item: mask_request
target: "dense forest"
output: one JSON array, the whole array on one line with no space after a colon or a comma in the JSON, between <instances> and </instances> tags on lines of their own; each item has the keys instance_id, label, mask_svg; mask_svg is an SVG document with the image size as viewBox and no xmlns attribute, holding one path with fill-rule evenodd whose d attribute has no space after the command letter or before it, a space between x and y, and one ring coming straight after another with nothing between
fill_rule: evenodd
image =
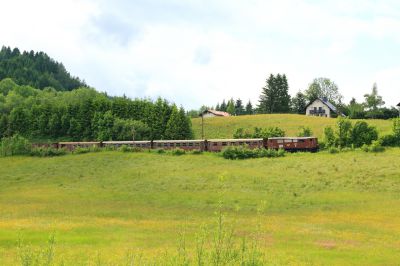
<instances>
[{"instance_id":1,"label":"dense forest","mask_svg":"<svg viewBox=\"0 0 400 266\"><path fill-rule=\"evenodd\" d=\"M0 138L19 134L31 139L74 140L116 140L169 139L187 139L192 137L191 122L183 108L178 108L174 105L160 98L154 102L149 100L137 99L133 100L125 97L110 97L106 94L98 92L93 89L85 87L69 91L58 91L50 87L40 90L27 85L19 85L9 78L0 81Z\"/></svg>"},{"instance_id":2,"label":"dense forest","mask_svg":"<svg viewBox=\"0 0 400 266\"><path fill-rule=\"evenodd\" d=\"M0 80L7 78L12 78L16 83L31 86L38 89L43 89L47 87L51 87L58 91L69 91L81 87L86 87L86 84L78 78L72 76L68 73L63 65L50 58L47 54L43 52L25 51L21 53L18 48L10 49L12 48L3 46L0 52Z\"/></svg>"}]
</instances>

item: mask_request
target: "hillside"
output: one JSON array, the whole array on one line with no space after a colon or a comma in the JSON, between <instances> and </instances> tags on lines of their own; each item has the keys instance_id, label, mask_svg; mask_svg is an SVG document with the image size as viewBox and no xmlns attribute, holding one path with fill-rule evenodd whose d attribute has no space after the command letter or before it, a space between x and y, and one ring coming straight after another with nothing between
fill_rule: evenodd
<instances>
[{"instance_id":1,"label":"hillside","mask_svg":"<svg viewBox=\"0 0 400 266\"><path fill-rule=\"evenodd\" d=\"M18 48L11 49L10 47L5 47L3 46L0 52L0 80L7 78L12 78L18 85L28 85L39 89L43 89L47 87L51 87L59 91L69 91L81 87L86 87L86 85L83 81L76 77L72 77L62 64L49 57L46 53L43 52L25 51L21 53Z\"/></svg>"},{"instance_id":2,"label":"hillside","mask_svg":"<svg viewBox=\"0 0 400 266\"><path fill-rule=\"evenodd\" d=\"M220 200L228 224L234 228L234 237L241 243L244 236L249 241L254 234L270 265L396 265L399 260L400 226L400 189L399 168L393 162L400 157L400 149L390 149L384 153L374 154L359 151L336 154L321 153L313 154L290 154L280 159L258 159L242 161L230 161L213 154L173 156L168 154L104 152L49 158L18 157L0 158L0 265L16 265L21 255L27 261L35 250L43 250L50 236L55 235L54 265L92 265L142 265L126 261L128 251L132 251L135 259L141 256L161 261L158 265L177 265L178 262L166 264L164 260L172 257L163 254L177 254L179 244L185 231L186 251L195 256L197 242L195 236L202 232L202 228L212 232L217 226L218 217L215 213L220 207ZM24 245L18 247L18 240L23 241Z\"/></svg>"},{"instance_id":3,"label":"hillside","mask_svg":"<svg viewBox=\"0 0 400 266\"><path fill-rule=\"evenodd\" d=\"M211 139L214 138L232 138L233 134L237 128L249 128L251 129L255 127L278 127L285 130L287 136L294 136L299 132L299 127L304 126L311 128L315 136L322 137L324 128L330 125L334 125L336 120L331 118L313 117L303 115L287 114L267 114L263 115L253 115L225 117L204 118L204 126L205 138ZM380 134L386 134L390 132L392 127L392 122L387 120L365 120L370 124L376 126ZM201 118L196 118L192 120L193 130L196 138L201 138ZM357 120L351 120L354 122Z\"/></svg>"}]
</instances>

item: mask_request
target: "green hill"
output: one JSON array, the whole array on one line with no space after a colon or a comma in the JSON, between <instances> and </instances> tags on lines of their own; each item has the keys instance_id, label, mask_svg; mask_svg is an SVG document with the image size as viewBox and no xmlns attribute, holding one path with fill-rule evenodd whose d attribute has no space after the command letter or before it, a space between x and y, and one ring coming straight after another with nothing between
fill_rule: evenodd
<instances>
[{"instance_id":1,"label":"green hill","mask_svg":"<svg viewBox=\"0 0 400 266\"><path fill-rule=\"evenodd\" d=\"M46 53L43 52L25 51L21 53L18 48L10 49L12 48L3 46L0 52L0 80L7 78L12 78L18 85L28 85L39 89L43 89L47 87L51 87L59 91L69 91L81 87L86 87L86 83L76 77L72 77L62 64L49 57Z\"/></svg>"},{"instance_id":2,"label":"green hill","mask_svg":"<svg viewBox=\"0 0 400 266\"><path fill-rule=\"evenodd\" d=\"M213 234L218 226L218 210L223 209L225 226L233 226L236 248L240 248L244 236L248 241L250 255L252 239L256 240L261 251L266 256L266 265L397 265L399 261L400 223L400 169L395 163L400 155L400 149L391 149L379 154L358 151L330 154L325 152L288 154L284 158L235 161L225 160L216 154L188 155L177 156L145 152L137 153L125 153L114 151L69 155L53 158L14 157L0 158L0 265L197 265L199 237L205 231L204 257L212 257L215 250L214 241L218 234ZM46 244L51 234L56 238L53 251L50 255ZM178 263L177 253L183 257L187 251L191 263ZM231 257L237 261L218 265L240 265L240 256L234 252ZM154 262L138 261L142 255ZM40 261L36 263L34 254L38 254ZM212 262L199 265L217 265ZM222 246L230 251L232 246Z\"/></svg>"},{"instance_id":3,"label":"green hill","mask_svg":"<svg viewBox=\"0 0 400 266\"><path fill-rule=\"evenodd\" d=\"M332 118L314 117L302 115L288 114L265 114L263 115L252 115L240 116L224 117L204 118L204 126L205 138L211 139L214 138L231 138L236 129L241 127L247 129L247 128L251 129L255 127L278 127L285 130L287 136L296 136L301 126L310 127L316 137L323 137L323 131L326 126L334 125L336 120ZM388 120L365 120L370 124L376 126L380 134L387 134L391 132L392 122ZM194 133L196 138L201 138L201 118L194 118L192 122ZM354 122L357 120L351 120Z\"/></svg>"}]
</instances>

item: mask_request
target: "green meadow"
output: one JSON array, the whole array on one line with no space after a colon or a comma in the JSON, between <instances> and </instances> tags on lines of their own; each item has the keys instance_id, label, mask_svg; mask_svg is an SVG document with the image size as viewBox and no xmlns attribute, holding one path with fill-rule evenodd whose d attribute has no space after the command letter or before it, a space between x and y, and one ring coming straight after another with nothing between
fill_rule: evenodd
<instances>
[{"instance_id":1,"label":"green meadow","mask_svg":"<svg viewBox=\"0 0 400 266\"><path fill-rule=\"evenodd\" d=\"M109 151L49 158L19 157L0 158L0 265L17 265L22 264L44 250L53 265L138 265L148 263L164 265L163 258L186 255L188 264L198 265L196 254L200 232L210 232L204 245L206 250L212 250L220 218L224 219L224 226L233 229L232 237L237 240L245 239L256 244L266 265L398 265L400 258L400 149L389 149L378 154L356 151L331 154L324 152L313 154L306 153L288 154L282 158L235 161L225 160L217 154L190 154L179 156L146 152L132 153ZM55 243L48 252L48 239L53 237ZM126 260L130 256L144 260Z\"/></svg>"},{"instance_id":2,"label":"green meadow","mask_svg":"<svg viewBox=\"0 0 400 266\"><path fill-rule=\"evenodd\" d=\"M224 117L204 118L204 131L206 139L221 138L232 138L233 134L237 128L252 129L255 127L260 127L264 128L269 127L278 127L285 130L287 136L296 136L301 126L306 126L311 128L315 136L319 137L323 137L323 131L326 126L332 126L336 123L336 119L332 118L314 117L302 115L288 114L263 114L259 115L250 115L240 116ZM388 120L365 120L370 124L376 126L380 134L384 135L390 133L392 128L392 122ZM201 118L194 118L192 122L195 138L201 138L201 130L202 122ZM351 120L354 122L358 120Z\"/></svg>"}]
</instances>

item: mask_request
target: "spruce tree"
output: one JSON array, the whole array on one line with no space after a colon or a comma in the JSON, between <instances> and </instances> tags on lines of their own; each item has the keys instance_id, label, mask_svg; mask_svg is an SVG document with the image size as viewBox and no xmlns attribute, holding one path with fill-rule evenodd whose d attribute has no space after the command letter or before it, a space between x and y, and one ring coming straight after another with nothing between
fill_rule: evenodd
<instances>
[{"instance_id":1,"label":"spruce tree","mask_svg":"<svg viewBox=\"0 0 400 266\"><path fill-rule=\"evenodd\" d=\"M227 105L225 101L226 100L223 100L220 106L220 111L226 112L227 110Z\"/></svg>"},{"instance_id":2,"label":"spruce tree","mask_svg":"<svg viewBox=\"0 0 400 266\"><path fill-rule=\"evenodd\" d=\"M248 116L249 115L253 114L253 109L250 99L246 106L245 112Z\"/></svg>"},{"instance_id":3,"label":"spruce tree","mask_svg":"<svg viewBox=\"0 0 400 266\"><path fill-rule=\"evenodd\" d=\"M235 107L233 99L231 99L228 103L226 110L226 112L227 112L232 115L236 114L235 113Z\"/></svg>"},{"instance_id":4,"label":"spruce tree","mask_svg":"<svg viewBox=\"0 0 400 266\"><path fill-rule=\"evenodd\" d=\"M235 107L235 114L238 115L243 115L245 111L244 110L243 103L242 105L242 101L240 98L236 100Z\"/></svg>"}]
</instances>

